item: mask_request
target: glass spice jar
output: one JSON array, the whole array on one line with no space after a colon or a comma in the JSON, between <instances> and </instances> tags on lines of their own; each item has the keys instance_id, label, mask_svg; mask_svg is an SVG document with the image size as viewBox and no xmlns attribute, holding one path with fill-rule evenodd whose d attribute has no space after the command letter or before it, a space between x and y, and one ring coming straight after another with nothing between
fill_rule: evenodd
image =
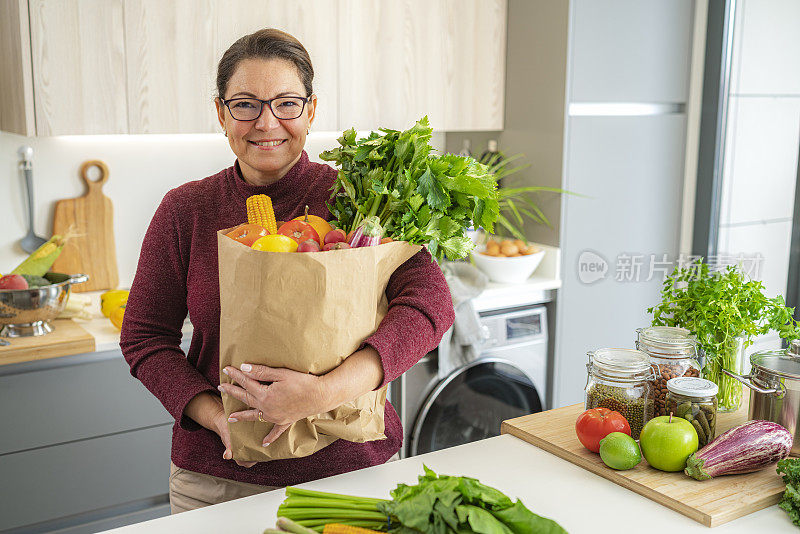
<instances>
[{"instance_id":1,"label":"glass spice jar","mask_svg":"<svg viewBox=\"0 0 800 534\"><path fill-rule=\"evenodd\" d=\"M681 417L692 423L698 435L699 447L702 447L714 439L717 416L717 398L718 386L710 380L692 377L671 378L667 383L668 390L666 404L667 414L671 414L675 417Z\"/></svg>"},{"instance_id":2,"label":"glass spice jar","mask_svg":"<svg viewBox=\"0 0 800 534\"><path fill-rule=\"evenodd\" d=\"M633 349L604 348L588 353L589 359L587 366L588 375L585 391L585 409L604 407L618 412L624 416L630 425L632 438L638 439L644 424L653 417L654 407L654 381L656 377L647 354Z\"/></svg>"},{"instance_id":3,"label":"glass spice jar","mask_svg":"<svg viewBox=\"0 0 800 534\"><path fill-rule=\"evenodd\" d=\"M636 348L648 354L650 361L656 369L657 376L655 387L655 416L667 415L666 409L667 381L673 378L685 376L694 377L699 377L701 367L697 359L697 346L689 331L683 328L675 327L656 326L637 329L637 335Z\"/></svg>"}]
</instances>

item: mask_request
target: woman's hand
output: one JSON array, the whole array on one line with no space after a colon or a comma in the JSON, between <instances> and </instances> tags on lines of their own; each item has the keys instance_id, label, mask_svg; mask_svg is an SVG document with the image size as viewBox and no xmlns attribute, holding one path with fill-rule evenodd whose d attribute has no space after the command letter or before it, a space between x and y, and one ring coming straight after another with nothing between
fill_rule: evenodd
<instances>
[{"instance_id":1,"label":"woman's hand","mask_svg":"<svg viewBox=\"0 0 800 534\"><path fill-rule=\"evenodd\" d=\"M242 364L241 369L229 366L223 369L223 373L232 378L235 384L223 384L219 386L220 391L241 401L253 409L232 413L227 421L257 421L260 411L264 420L275 424L272 429L263 440L262 445L267 446L280 436L292 423L307 417L328 411L336 407L328 404L321 377L283 368L274 368L253 364Z\"/></svg>"},{"instance_id":2,"label":"woman's hand","mask_svg":"<svg viewBox=\"0 0 800 534\"><path fill-rule=\"evenodd\" d=\"M219 436L225 447L225 450L223 454L223 459L229 460L233 458L231 447L232 447L230 434L227 423L227 417L226 419L224 409L219 413L215 415L213 420L214 422L214 430ZM258 462L248 462L236 460L234 461L241 467L249 468L255 465Z\"/></svg>"},{"instance_id":3,"label":"woman's hand","mask_svg":"<svg viewBox=\"0 0 800 534\"><path fill-rule=\"evenodd\" d=\"M189 417L205 428L218 434L225 448L223 455L223 459L228 460L232 460L231 440L224 409L221 399L217 396L206 391L195 396L186 406L184 413ZM253 466L257 462L242 462L237 460L236 463L241 466L248 468Z\"/></svg>"}]
</instances>

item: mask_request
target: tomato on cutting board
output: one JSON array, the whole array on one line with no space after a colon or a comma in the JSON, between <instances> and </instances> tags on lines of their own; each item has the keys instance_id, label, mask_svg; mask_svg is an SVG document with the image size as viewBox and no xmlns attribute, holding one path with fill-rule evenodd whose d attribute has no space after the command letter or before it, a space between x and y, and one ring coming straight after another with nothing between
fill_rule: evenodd
<instances>
[{"instance_id":1,"label":"tomato on cutting board","mask_svg":"<svg viewBox=\"0 0 800 534\"><path fill-rule=\"evenodd\" d=\"M578 418L575 426L577 435L580 442L588 449L593 452L598 453L600 446L599 442L609 434L613 432L622 432L631 436L631 430L628 421L619 412L610 410L606 408L595 408L584 411Z\"/></svg>"}]
</instances>

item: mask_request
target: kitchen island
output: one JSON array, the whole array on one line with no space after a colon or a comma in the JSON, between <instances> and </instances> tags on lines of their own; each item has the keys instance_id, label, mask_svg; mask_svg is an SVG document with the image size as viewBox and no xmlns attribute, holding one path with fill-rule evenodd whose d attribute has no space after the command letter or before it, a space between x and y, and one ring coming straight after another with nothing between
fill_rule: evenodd
<instances>
[{"instance_id":1,"label":"kitchen island","mask_svg":"<svg viewBox=\"0 0 800 534\"><path fill-rule=\"evenodd\" d=\"M513 498L519 497L533 512L556 520L570 533L599 532L640 532L670 534L700 532L712 532L716 534L770 532L794 532L795 528L781 509L773 506L711 529L663 506L587 471L510 435L504 435L308 483L300 486L316 490L374 497L388 497L390 491L399 483L415 484L424 464L439 474L471 476L490 486L494 486ZM284 492L279 490L197 510L108 531L117 534L171 534L176 532L258 534L275 524L277 508L284 499Z\"/></svg>"}]
</instances>

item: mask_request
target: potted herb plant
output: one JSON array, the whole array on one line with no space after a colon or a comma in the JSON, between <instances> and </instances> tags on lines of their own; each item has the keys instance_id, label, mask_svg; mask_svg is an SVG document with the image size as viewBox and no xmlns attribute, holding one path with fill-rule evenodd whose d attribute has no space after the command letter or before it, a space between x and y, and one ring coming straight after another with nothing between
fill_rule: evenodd
<instances>
[{"instance_id":1,"label":"potted herb plant","mask_svg":"<svg viewBox=\"0 0 800 534\"><path fill-rule=\"evenodd\" d=\"M686 266L679 266L665 279L661 292L662 302L646 311L653 314L653 326L676 326L685 328L693 334L705 356L703 371L704 376L719 386L718 401L720 410L733 411L739 408L742 395L742 385L721 371L725 369L741 375L744 350L751 345L754 337L776 331L782 339L789 340L800 336L798 324L793 318L794 309L787 307L782 296L769 298L764 295L764 286L760 281L752 280L736 266L728 266L722 270L712 270L702 261Z\"/></svg>"},{"instance_id":2,"label":"potted herb plant","mask_svg":"<svg viewBox=\"0 0 800 534\"><path fill-rule=\"evenodd\" d=\"M497 220L498 224L514 237L523 241L527 241L521 230L525 217L539 224L549 226L550 222L534 200L534 195L541 192L562 193L571 193L562 189L542 186L512 187L504 186L498 188L499 214ZM489 172L498 184L503 180L508 183L507 177L531 166L527 163L520 166L510 164L526 156L520 153L507 157L501 152L495 152L486 158L479 161L487 166Z\"/></svg>"}]
</instances>

